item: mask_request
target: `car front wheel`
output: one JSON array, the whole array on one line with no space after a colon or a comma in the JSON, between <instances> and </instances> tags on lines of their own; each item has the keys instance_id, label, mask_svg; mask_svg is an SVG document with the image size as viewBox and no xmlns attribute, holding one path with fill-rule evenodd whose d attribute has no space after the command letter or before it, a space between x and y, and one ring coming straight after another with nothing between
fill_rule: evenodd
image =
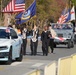
<instances>
[{"instance_id":1,"label":"car front wheel","mask_svg":"<svg viewBox=\"0 0 76 75\"><path fill-rule=\"evenodd\" d=\"M11 46L8 58L8 61L6 62L9 66L12 62L12 48Z\"/></svg>"},{"instance_id":2,"label":"car front wheel","mask_svg":"<svg viewBox=\"0 0 76 75\"><path fill-rule=\"evenodd\" d=\"M71 40L68 40L68 42L67 47L70 48L71 48Z\"/></svg>"},{"instance_id":3,"label":"car front wheel","mask_svg":"<svg viewBox=\"0 0 76 75\"><path fill-rule=\"evenodd\" d=\"M74 45L74 41L72 41L71 46L73 49Z\"/></svg>"}]
</instances>

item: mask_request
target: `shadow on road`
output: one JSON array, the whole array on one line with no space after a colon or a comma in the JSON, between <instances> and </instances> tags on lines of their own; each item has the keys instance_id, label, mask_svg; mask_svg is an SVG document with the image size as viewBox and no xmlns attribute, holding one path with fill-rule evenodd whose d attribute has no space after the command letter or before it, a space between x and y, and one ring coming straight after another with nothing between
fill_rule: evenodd
<instances>
[{"instance_id":1,"label":"shadow on road","mask_svg":"<svg viewBox=\"0 0 76 75\"><path fill-rule=\"evenodd\" d=\"M56 47L57 48L66 48L67 50L67 47L60 47L62 46L58 47L60 46Z\"/></svg>"},{"instance_id":2,"label":"shadow on road","mask_svg":"<svg viewBox=\"0 0 76 75\"><path fill-rule=\"evenodd\" d=\"M43 53L41 52L37 52L36 56L43 56ZM30 54L32 53L28 52L27 52L26 55L29 56L35 56Z\"/></svg>"},{"instance_id":3,"label":"shadow on road","mask_svg":"<svg viewBox=\"0 0 76 75\"><path fill-rule=\"evenodd\" d=\"M14 60L9 64L8 63L4 61L0 61L0 65L11 65L13 62L16 62L16 60Z\"/></svg>"}]
</instances>

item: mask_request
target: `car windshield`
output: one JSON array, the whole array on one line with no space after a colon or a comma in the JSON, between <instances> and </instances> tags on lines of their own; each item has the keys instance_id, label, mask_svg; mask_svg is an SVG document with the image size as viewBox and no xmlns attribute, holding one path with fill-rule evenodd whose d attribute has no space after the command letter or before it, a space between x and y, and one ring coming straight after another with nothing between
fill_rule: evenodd
<instances>
[{"instance_id":1,"label":"car windshield","mask_svg":"<svg viewBox=\"0 0 76 75\"><path fill-rule=\"evenodd\" d=\"M9 33L7 33L5 29L0 29L0 38L4 38L9 39Z\"/></svg>"},{"instance_id":2,"label":"car windshield","mask_svg":"<svg viewBox=\"0 0 76 75\"><path fill-rule=\"evenodd\" d=\"M70 24L53 24L52 27L54 29L72 29L72 25Z\"/></svg>"}]
</instances>

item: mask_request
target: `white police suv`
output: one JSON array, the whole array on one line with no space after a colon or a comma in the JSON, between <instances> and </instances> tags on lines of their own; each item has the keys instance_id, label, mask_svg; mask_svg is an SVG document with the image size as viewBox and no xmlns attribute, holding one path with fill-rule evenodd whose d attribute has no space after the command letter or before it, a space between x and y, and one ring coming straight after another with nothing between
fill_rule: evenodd
<instances>
[{"instance_id":1,"label":"white police suv","mask_svg":"<svg viewBox=\"0 0 76 75\"><path fill-rule=\"evenodd\" d=\"M22 53L22 38L19 36L17 34L13 28L5 27L0 27L0 61L6 61L9 65L12 61L13 60L22 61L23 54Z\"/></svg>"}]
</instances>

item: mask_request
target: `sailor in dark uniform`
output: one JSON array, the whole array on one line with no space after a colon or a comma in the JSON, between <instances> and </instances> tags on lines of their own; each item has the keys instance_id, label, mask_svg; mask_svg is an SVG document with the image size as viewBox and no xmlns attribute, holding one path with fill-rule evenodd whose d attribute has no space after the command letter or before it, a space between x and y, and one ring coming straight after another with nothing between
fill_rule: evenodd
<instances>
[{"instance_id":1,"label":"sailor in dark uniform","mask_svg":"<svg viewBox=\"0 0 76 75\"><path fill-rule=\"evenodd\" d=\"M27 39L27 30L26 26L25 26L22 31L22 35L23 41L23 54L26 55L26 51Z\"/></svg>"},{"instance_id":2,"label":"sailor in dark uniform","mask_svg":"<svg viewBox=\"0 0 76 75\"><path fill-rule=\"evenodd\" d=\"M48 26L44 26L44 31L42 31L41 38L42 43L42 47L43 55L46 55L47 57L48 53L48 48L49 44L50 32L48 30Z\"/></svg>"},{"instance_id":3,"label":"sailor in dark uniform","mask_svg":"<svg viewBox=\"0 0 76 75\"><path fill-rule=\"evenodd\" d=\"M36 25L35 25L32 31L31 32L32 37L31 38L30 43L31 51L31 55L36 55L37 53L38 40L38 36L39 32Z\"/></svg>"}]
</instances>

